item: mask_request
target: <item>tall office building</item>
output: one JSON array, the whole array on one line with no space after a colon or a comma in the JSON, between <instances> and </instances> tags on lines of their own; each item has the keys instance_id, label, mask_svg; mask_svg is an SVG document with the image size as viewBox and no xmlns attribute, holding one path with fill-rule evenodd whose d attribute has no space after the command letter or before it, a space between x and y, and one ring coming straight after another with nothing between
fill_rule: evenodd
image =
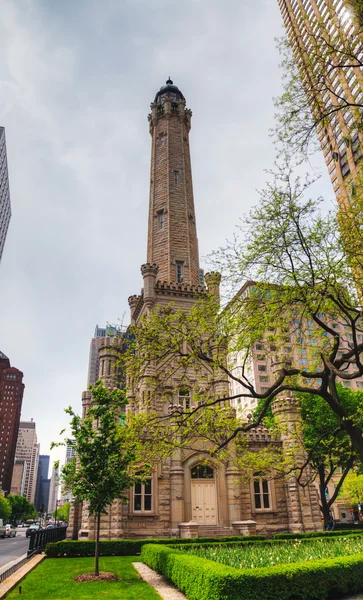
<instances>
[{"instance_id":1,"label":"tall office building","mask_svg":"<svg viewBox=\"0 0 363 600\"><path fill-rule=\"evenodd\" d=\"M99 364L100 366L99 351L100 347L104 344L107 338L113 338L121 334L121 329L117 327L113 326L108 326L104 328L100 328L96 325L94 336L91 341L90 346L88 372L87 387L90 385L94 385L99 378Z\"/></svg>"},{"instance_id":2,"label":"tall office building","mask_svg":"<svg viewBox=\"0 0 363 600\"><path fill-rule=\"evenodd\" d=\"M48 455L40 455L39 460L37 482L37 486L35 502L35 507L38 512L44 513L48 512L48 508L50 487L50 480L48 476L50 456Z\"/></svg>"},{"instance_id":3,"label":"tall office building","mask_svg":"<svg viewBox=\"0 0 363 600\"><path fill-rule=\"evenodd\" d=\"M69 440L70 442L66 447L66 453L65 464L68 464L76 454L76 440L72 439L73 440Z\"/></svg>"},{"instance_id":4,"label":"tall office building","mask_svg":"<svg viewBox=\"0 0 363 600\"><path fill-rule=\"evenodd\" d=\"M289 39L298 65L310 108L315 118L326 115L318 129L319 138L336 197L341 208L350 204L355 192L355 184L359 172L363 178L362 166L359 162L362 155L363 133L361 126L361 109L352 105L363 105L363 73L361 65L361 49L363 32L354 17L352 0L278 0Z\"/></svg>"},{"instance_id":5,"label":"tall office building","mask_svg":"<svg viewBox=\"0 0 363 600\"><path fill-rule=\"evenodd\" d=\"M9 359L0 350L0 488L6 493L10 493L15 454L17 441L24 387L22 381L23 377L23 373L10 365Z\"/></svg>"},{"instance_id":6,"label":"tall office building","mask_svg":"<svg viewBox=\"0 0 363 600\"><path fill-rule=\"evenodd\" d=\"M6 147L5 132L5 128L0 126L0 262L2 255L4 246L10 220L11 214L10 193L9 186L8 171Z\"/></svg>"},{"instance_id":7,"label":"tall office building","mask_svg":"<svg viewBox=\"0 0 363 600\"><path fill-rule=\"evenodd\" d=\"M32 418L30 421L20 421L18 437L16 448L16 459L25 461L27 466L26 470L24 495L30 502L34 504L36 491L40 446L37 442L36 427L35 423Z\"/></svg>"}]
</instances>

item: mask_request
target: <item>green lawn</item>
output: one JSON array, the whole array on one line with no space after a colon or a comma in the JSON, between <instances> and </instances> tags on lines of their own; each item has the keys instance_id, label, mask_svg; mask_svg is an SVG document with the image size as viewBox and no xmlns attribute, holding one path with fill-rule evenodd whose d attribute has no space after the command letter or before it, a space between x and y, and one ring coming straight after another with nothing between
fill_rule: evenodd
<instances>
[{"instance_id":1,"label":"green lawn","mask_svg":"<svg viewBox=\"0 0 363 600\"><path fill-rule=\"evenodd\" d=\"M104 598L108 600L114 599L129 600L160 600L160 597L153 588L141 580L131 563L140 561L140 557L126 557L100 557L100 571L109 571L115 573L121 581L113 582L99 582L74 583L73 578L82 573L87 573L93 571L93 558L68 558L46 559L27 576L20 584L22 588L22 595L19 595L18 586L6 596L6 600L24 598L24 600L83 600L87 599L98 600Z\"/></svg>"}]
</instances>

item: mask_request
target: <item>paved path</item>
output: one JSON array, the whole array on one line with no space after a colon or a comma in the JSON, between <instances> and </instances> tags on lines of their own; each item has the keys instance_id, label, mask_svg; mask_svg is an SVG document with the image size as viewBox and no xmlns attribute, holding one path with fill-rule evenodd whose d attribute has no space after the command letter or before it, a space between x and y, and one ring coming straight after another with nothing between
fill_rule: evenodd
<instances>
[{"instance_id":1,"label":"paved path","mask_svg":"<svg viewBox=\"0 0 363 600\"><path fill-rule=\"evenodd\" d=\"M163 600L186 600L185 595L180 592L177 588L167 582L162 576L158 574L146 565L140 562L134 562L133 565L140 575L142 579L154 588Z\"/></svg>"},{"instance_id":2,"label":"paved path","mask_svg":"<svg viewBox=\"0 0 363 600\"><path fill-rule=\"evenodd\" d=\"M25 528L17 531L16 537L12 538L0 538L0 568L9 562L10 562L23 555L27 552L29 545L29 538L25 538Z\"/></svg>"}]
</instances>

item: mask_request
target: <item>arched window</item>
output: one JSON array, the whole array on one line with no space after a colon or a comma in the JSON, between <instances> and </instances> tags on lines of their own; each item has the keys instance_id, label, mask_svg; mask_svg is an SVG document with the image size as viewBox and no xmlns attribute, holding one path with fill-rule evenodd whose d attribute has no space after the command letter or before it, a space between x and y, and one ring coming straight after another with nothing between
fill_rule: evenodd
<instances>
[{"instance_id":1,"label":"arched window","mask_svg":"<svg viewBox=\"0 0 363 600\"><path fill-rule=\"evenodd\" d=\"M191 478L194 479L213 479L214 477L214 472L212 468L206 465L200 464L198 465L197 465L191 469Z\"/></svg>"}]
</instances>

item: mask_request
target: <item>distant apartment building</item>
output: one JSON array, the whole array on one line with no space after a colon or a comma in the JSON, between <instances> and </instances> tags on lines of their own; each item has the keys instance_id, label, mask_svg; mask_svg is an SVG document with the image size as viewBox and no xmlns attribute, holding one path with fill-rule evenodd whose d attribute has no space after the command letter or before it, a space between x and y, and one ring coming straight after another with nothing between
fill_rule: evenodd
<instances>
[{"instance_id":1,"label":"distant apartment building","mask_svg":"<svg viewBox=\"0 0 363 600\"><path fill-rule=\"evenodd\" d=\"M11 209L8 170L6 147L5 129L0 126L0 262L1 260L11 216Z\"/></svg>"},{"instance_id":2,"label":"distant apartment building","mask_svg":"<svg viewBox=\"0 0 363 600\"><path fill-rule=\"evenodd\" d=\"M255 343L248 353L242 350L229 353L229 367L234 375L241 380L242 375L258 394L266 393L275 380L272 365L274 354L270 344L261 339ZM315 343L315 324L311 321L302 324L297 316L292 322L287 322L284 339L284 346L280 351L287 357L292 364L304 369L309 367L309 351ZM240 397L231 401L239 416L245 418L257 408L258 399L249 397L245 398ZM349 343L352 338L351 328L340 321L331 322L331 327L341 334L343 342L338 354L342 355L344 350L348 348ZM350 380L341 380L342 385L353 390L363 390L363 377ZM230 392L233 397L243 393L243 387L241 383L231 378L230 383ZM250 294L254 284L248 281L243 287L240 293L240 297ZM363 343L363 334L358 333L358 341ZM353 371L352 365L348 370Z\"/></svg>"},{"instance_id":3,"label":"distant apartment building","mask_svg":"<svg viewBox=\"0 0 363 600\"><path fill-rule=\"evenodd\" d=\"M0 351L0 487L6 494L10 492L19 426L23 396L25 386L22 382L23 377L23 373L14 367L10 367L10 362L7 356Z\"/></svg>"},{"instance_id":4,"label":"distant apartment building","mask_svg":"<svg viewBox=\"0 0 363 600\"><path fill-rule=\"evenodd\" d=\"M99 356L99 350L104 343L106 339L116 337L121 335L121 329L113 326L109 326L101 328L96 325L94 336L91 340L90 347L89 355L88 372L87 387L90 385L94 385L99 378L100 375L99 372L100 361Z\"/></svg>"},{"instance_id":5,"label":"distant apartment building","mask_svg":"<svg viewBox=\"0 0 363 600\"><path fill-rule=\"evenodd\" d=\"M24 460L27 466L25 480L25 491L24 495L30 502L34 504L35 500L37 480L39 457L40 446L37 441L36 428L36 423L32 419L29 421L20 421L18 436L15 455L17 460Z\"/></svg>"},{"instance_id":6,"label":"distant apartment building","mask_svg":"<svg viewBox=\"0 0 363 600\"><path fill-rule=\"evenodd\" d=\"M49 469L50 455L40 455L39 460L37 482L37 486L35 502L35 506L37 511L43 513L48 512L49 495L50 489Z\"/></svg>"},{"instance_id":7,"label":"distant apartment building","mask_svg":"<svg viewBox=\"0 0 363 600\"><path fill-rule=\"evenodd\" d=\"M354 182L359 173L362 177L362 163L363 131L359 124L361 120L361 107L363 103L363 75L361 63L361 51L363 32L353 17L352 4L351 0L278 0L285 26L307 94L307 98L313 115L318 119L321 114L326 115L318 129L319 138L334 190L341 209L354 198Z\"/></svg>"}]
</instances>

